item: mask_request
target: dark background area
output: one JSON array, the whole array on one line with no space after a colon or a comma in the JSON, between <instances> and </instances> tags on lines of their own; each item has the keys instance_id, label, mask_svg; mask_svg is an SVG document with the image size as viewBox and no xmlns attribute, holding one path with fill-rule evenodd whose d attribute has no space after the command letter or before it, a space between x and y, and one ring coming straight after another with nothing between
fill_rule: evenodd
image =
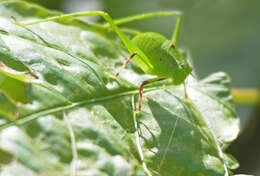
<instances>
[{"instance_id":1,"label":"dark background area","mask_svg":"<svg viewBox=\"0 0 260 176\"><path fill-rule=\"evenodd\" d=\"M102 10L106 11L114 18L119 18L135 14L163 10L178 10L183 12L184 16L181 30L180 43L181 47L186 49L191 53L196 74L202 78L213 72L222 71L229 73L232 79L232 87L244 88L247 87L260 87L260 56L259 58L260 37L259 33L260 29L260 1L254 0L244 1L246 0L231 0L227 1L221 0L145 0L26 0L43 5L47 8L62 11L66 13L93 10ZM232 153L242 166L235 172L239 173L260 175L260 142L258 134L260 134L260 106L242 105L236 105L238 113L241 119L241 133L237 140L228 148L228 153ZM162 18L145 20L125 25L125 27L135 28L144 31L149 31L158 32L170 38L173 31L176 18L171 17L169 18ZM92 18L89 20L101 20L98 18Z\"/></svg>"}]
</instances>

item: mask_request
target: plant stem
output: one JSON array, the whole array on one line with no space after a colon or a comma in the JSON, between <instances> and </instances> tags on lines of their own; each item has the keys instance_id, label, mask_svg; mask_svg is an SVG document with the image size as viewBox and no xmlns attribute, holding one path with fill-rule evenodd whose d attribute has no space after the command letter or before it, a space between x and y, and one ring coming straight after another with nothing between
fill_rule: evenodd
<instances>
[{"instance_id":1,"label":"plant stem","mask_svg":"<svg viewBox=\"0 0 260 176\"><path fill-rule=\"evenodd\" d=\"M76 143L75 136L72 125L70 121L65 112L63 112L63 116L69 132L71 141L72 155L73 156L70 166L71 164L70 169L70 176L76 176L76 173L77 165L76 165L78 160L78 156Z\"/></svg>"},{"instance_id":2,"label":"plant stem","mask_svg":"<svg viewBox=\"0 0 260 176\"><path fill-rule=\"evenodd\" d=\"M234 103L239 104L248 104L255 105L260 104L260 90L256 88L257 89L249 88L232 88L231 92L232 92L233 99Z\"/></svg>"}]
</instances>

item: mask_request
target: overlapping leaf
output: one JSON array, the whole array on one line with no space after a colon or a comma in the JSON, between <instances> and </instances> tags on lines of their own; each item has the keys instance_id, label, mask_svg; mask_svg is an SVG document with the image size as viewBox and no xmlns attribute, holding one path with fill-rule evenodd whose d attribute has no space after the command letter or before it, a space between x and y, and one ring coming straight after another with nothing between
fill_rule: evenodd
<instances>
[{"instance_id":1,"label":"overlapping leaf","mask_svg":"<svg viewBox=\"0 0 260 176\"><path fill-rule=\"evenodd\" d=\"M78 175L145 175L141 166L142 162L138 152L133 134L135 130L133 117L132 97L138 94L138 84L149 76L143 74L134 62L122 74L118 80L113 75L128 54L116 36L112 31L101 26L87 24L76 20L70 20L44 23L23 28L14 24L9 16L13 16L19 20L29 20L37 18L43 18L60 14L36 6L17 1L3 1L0 5L0 59L1 63L0 80L0 109L1 125L0 144L1 148L15 156L15 161L3 166L2 174L16 175L21 172L25 175L69 175L71 166L76 163L76 170ZM233 161L229 156L224 154L221 148L223 143L228 143L235 139L238 133L239 122L231 103L229 88L230 79L223 73L216 73L199 82L192 80L188 82L188 92L189 100L184 100L182 87L164 86L160 84L154 84L145 89L146 95L143 112L137 115L139 125L138 129L145 160L151 173L155 175L224 175L231 174L230 169L234 169L236 164L226 161ZM68 124L72 125L76 141L77 155L73 154L71 147L71 134L68 129ZM64 114L68 114L69 123L64 122Z\"/></svg>"}]
</instances>

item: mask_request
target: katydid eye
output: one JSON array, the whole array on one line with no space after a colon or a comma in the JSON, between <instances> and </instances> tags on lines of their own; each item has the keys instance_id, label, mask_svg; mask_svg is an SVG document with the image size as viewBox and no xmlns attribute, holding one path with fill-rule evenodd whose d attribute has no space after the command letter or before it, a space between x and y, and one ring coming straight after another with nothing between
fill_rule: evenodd
<instances>
[{"instance_id":1,"label":"katydid eye","mask_svg":"<svg viewBox=\"0 0 260 176\"><path fill-rule=\"evenodd\" d=\"M184 64L180 64L180 66L183 70L184 68Z\"/></svg>"},{"instance_id":2,"label":"katydid eye","mask_svg":"<svg viewBox=\"0 0 260 176\"><path fill-rule=\"evenodd\" d=\"M174 44L172 44L171 43L170 48L175 49L176 48Z\"/></svg>"}]
</instances>

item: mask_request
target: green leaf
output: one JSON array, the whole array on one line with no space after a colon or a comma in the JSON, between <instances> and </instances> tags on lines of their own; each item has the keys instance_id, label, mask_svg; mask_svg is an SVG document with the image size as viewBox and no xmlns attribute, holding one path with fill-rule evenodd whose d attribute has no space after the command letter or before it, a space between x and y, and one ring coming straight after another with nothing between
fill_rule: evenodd
<instances>
[{"instance_id":1,"label":"green leaf","mask_svg":"<svg viewBox=\"0 0 260 176\"><path fill-rule=\"evenodd\" d=\"M138 102L139 84L151 76L143 74L133 61L118 79L113 76L129 54L111 30L95 24L88 24L78 20L67 20L56 22L50 22L29 26L25 28L15 25L9 16L13 16L18 20L28 20L52 16L60 14L20 1L2 1L0 5L0 61L3 66L0 72L0 78L6 82L0 81L0 130L0 147L14 155L18 159L3 167L1 174L8 175L68 175L76 170L79 175L145 175L149 171L154 175L213 175L219 176L230 174L230 169L237 168L237 162L224 154L223 148L237 137L239 130L239 121L232 104L229 86L231 79L224 73L215 73L200 81L189 78L187 85L188 100L184 99L183 86L172 86L169 81L167 87L161 83L153 84L145 88L143 111L137 115L137 122L133 117L134 104ZM147 172L143 167L144 160L148 168ZM129 37L135 34L126 32ZM138 123L137 129L134 123Z\"/></svg>"}]
</instances>

